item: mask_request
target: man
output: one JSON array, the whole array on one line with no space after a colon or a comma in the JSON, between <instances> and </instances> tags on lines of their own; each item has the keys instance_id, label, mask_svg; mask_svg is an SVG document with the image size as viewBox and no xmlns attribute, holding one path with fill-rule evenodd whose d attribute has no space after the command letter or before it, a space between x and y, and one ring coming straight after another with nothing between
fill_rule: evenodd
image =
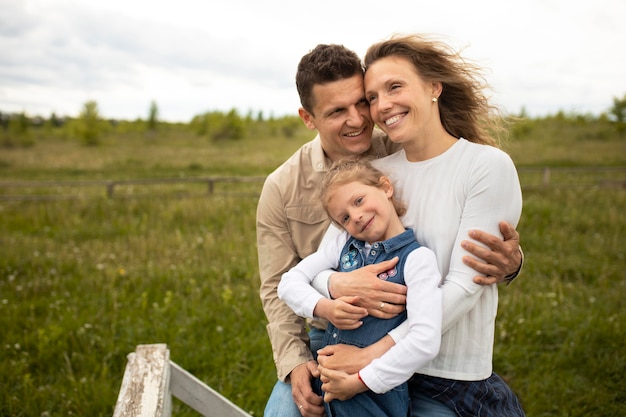
<instances>
[{"instance_id":1,"label":"man","mask_svg":"<svg viewBox=\"0 0 626 417\"><path fill-rule=\"evenodd\" d=\"M265 416L324 416L323 400L312 391L311 378L318 375L313 353L317 350L326 322L311 321L311 335L316 338L310 340L306 328L306 323L278 298L277 290L282 274L317 249L330 223L329 219L315 197L319 182L333 162L346 156L363 155L383 157L399 149L374 128L363 89L363 71L359 57L353 52L339 45L319 45L300 60L296 77L296 83L302 106L299 110L299 115L307 127L319 133L312 141L304 145L266 179L257 209L257 243L261 283L260 294L269 323L267 327L279 380L275 386L265 411ZM515 275L521 266L517 231L506 223L502 228L505 241L478 231L473 238L487 245L491 251L467 241L467 250L485 262L467 258L468 265L487 276L475 281L487 284L503 281L509 274ZM368 313L377 317L388 318L402 311L405 300L405 289L375 278L378 273L388 270L394 265L388 262L366 267L370 277L359 277L359 284L341 283L354 289L351 293L360 297L360 305L368 309ZM380 303L385 303L384 312L379 309Z\"/></svg>"}]
</instances>

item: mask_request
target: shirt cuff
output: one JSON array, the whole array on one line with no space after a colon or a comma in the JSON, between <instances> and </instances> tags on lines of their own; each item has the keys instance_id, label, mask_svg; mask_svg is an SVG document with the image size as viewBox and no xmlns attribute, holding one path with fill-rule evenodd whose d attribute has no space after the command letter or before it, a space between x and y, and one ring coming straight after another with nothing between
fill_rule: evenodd
<instances>
[{"instance_id":1,"label":"shirt cuff","mask_svg":"<svg viewBox=\"0 0 626 417\"><path fill-rule=\"evenodd\" d=\"M320 294L329 299L332 299L328 286L329 284L330 275L337 271L331 270L326 270L321 272L313 279L311 284Z\"/></svg>"},{"instance_id":2,"label":"shirt cuff","mask_svg":"<svg viewBox=\"0 0 626 417\"><path fill-rule=\"evenodd\" d=\"M518 248L521 255L521 262L519 267L517 271L505 277L505 281L507 285L508 286L514 279L518 277L518 276L521 272L524 262L524 254L522 249L520 245Z\"/></svg>"}]
</instances>

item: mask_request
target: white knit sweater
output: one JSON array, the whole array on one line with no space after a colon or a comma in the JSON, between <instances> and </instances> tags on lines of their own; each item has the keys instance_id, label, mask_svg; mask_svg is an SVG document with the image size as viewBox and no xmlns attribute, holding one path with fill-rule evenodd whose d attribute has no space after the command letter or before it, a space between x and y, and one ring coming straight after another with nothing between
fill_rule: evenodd
<instances>
[{"instance_id":1,"label":"white knit sweater","mask_svg":"<svg viewBox=\"0 0 626 417\"><path fill-rule=\"evenodd\" d=\"M435 158L418 162L408 162L404 150L373 163L392 178L400 198L406 203L408 210L402 220L405 225L415 231L418 242L434 251L443 277L443 336L439 356L418 373L451 379L464 380L480 380L489 377L492 371L492 359L495 323L498 301L498 290L496 285L482 286L472 282L476 272L462 263L462 257L470 254L461 248L461 241L468 238L468 230L477 229L499 236L499 221L506 221L516 226L521 215L522 197L517 171L510 157L499 149L490 146L480 145L461 139L448 150ZM406 332L406 326L402 325L391 333L394 340L399 341Z\"/></svg>"}]
</instances>

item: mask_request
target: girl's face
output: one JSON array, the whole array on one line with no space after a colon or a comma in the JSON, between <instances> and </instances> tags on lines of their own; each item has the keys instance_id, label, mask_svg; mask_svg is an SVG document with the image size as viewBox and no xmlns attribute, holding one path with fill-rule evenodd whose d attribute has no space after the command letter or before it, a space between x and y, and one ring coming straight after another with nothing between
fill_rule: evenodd
<instances>
[{"instance_id":1,"label":"girl's face","mask_svg":"<svg viewBox=\"0 0 626 417\"><path fill-rule=\"evenodd\" d=\"M439 121L439 116L437 106L432 99L438 96L440 84L424 81L417 72L414 66L405 58L394 56L390 56L375 61L367 70L365 74L365 91L366 97L370 104L370 110L373 120L389 137L395 143L405 143L427 137Z\"/></svg>"},{"instance_id":2,"label":"girl's face","mask_svg":"<svg viewBox=\"0 0 626 417\"><path fill-rule=\"evenodd\" d=\"M403 232L404 228L399 220L392 202L393 188L389 180L385 178L382 187L369 186L357 181L351 182L341 185L333 186L328 195L328 211L332 219L346 230L349 234L358 239L372 243L385 240Z\"/></svg>"}]
</instances>

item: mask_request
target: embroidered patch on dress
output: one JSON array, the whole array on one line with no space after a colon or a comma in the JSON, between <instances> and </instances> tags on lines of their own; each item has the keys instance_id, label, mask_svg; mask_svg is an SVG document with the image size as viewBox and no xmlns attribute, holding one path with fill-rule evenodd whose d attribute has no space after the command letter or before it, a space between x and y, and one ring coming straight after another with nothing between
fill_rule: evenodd
<instances>
[{"instance_id":1,"label":"embroidered patch on dress","mask_svg":"<svg viewBox=\"0 0 626 417\"><path fill-rule=\"evenodd\" d=\"M357 257L358 251L355 249L351 249L350 251L345 254L341 257L341 261L343 270L347 270L352 269L358 265Z\"/></svg>"},{"instance_id":2,"label":"embroidered patch on dress","mask_svg":"<svg viewBox=\"0 0 626 417\"><path fill-rule=\"evenodd\" d=\"M380 273L378 276L379 279L386 280L395 276L396 276L397 272L397 270L395 267L387 271Z\"/></svg>"}]
</instances>

